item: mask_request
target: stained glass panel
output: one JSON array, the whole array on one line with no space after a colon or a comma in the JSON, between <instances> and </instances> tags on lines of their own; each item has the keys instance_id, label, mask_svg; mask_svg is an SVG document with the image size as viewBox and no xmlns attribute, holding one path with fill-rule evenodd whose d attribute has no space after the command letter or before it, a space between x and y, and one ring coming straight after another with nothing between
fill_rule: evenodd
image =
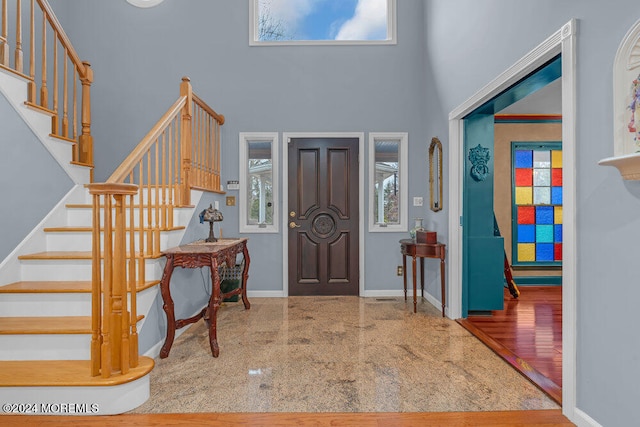
<instances>
[{"instance_id":1,"label":"stained glass panel","mask_svg":"<svg viewBox=\"0 0 640 427\"><path fill-rule=\"evenodd\" d=\"M512 160L513 206L514 219L513 234L514 264L531 265L539 264L546 265L561 265L562 257L562 157L561 143L550 143L515 143Z\"/></svg>"}]
</instances>

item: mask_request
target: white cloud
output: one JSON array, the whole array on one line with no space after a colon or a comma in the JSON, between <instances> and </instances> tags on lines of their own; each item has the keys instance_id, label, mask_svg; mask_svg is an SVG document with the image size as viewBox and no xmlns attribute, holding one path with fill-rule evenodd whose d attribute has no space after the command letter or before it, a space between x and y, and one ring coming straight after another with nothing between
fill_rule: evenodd
<instances>
[{"instance_id":1,"label":"white cloud","mask_svg":"<svg viewBox=\"0 0 640 427\"><path fill-rule=\"evenodd\" d=\"M386 38L387 22L387 0L358 0L354 16L343 24L336 36L336 40L359 40L382 39Z\"/></svg>"},{"instance_id":2,"label":"white cloud","mask_svg":"<svg viewBox=\"0 0 640 427\"><path fill-rule=\"evenodd\" d=\"M313 11L318 0L261 0L260 3L261 8L264 7L268 9L271 17L277 22L281 22L290 32L295 32L299 27L299 23L308 15Z\"/></svg>"}]
</instances>

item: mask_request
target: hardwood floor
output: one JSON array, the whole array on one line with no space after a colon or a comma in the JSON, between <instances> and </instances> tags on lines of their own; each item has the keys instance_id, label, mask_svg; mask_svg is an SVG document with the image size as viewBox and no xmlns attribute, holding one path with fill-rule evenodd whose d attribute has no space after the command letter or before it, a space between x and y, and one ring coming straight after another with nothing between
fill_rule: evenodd
<instances>
[{"instance_id":1,"label":"hardwood floor","mask_svg":"<svg viewBox=\"0 0 640 427\"><path fill-rule=\"evenodd\" d=\"M575 426L558 410L535 410L531 411L467 412L411 413L234 413L151 414L140 414L90 417L84 416L0 416L0 424L5 427L32 425L47 427L58 426L83 426L88 427L97 426L218 426L222 427L241 426L259 427L264 426L312 426L316 427L343 426L353 427L434 426L460 427L465 426L485 427L540 426Z\"/></svg>"},{"instance_id":2,"label":"hardwood floor","mask_svg":"<svg viewBox=\"0 0 640 427\"><path fill-rule=\"evenodd\" d=\"M495 311L489 316L470 316L466 319L460 319L459 323L477 337L558 403L562 404L562 287L558 286L520 286L521 296L517 299L513 299L506 289L504 310Z\"/></svg>"}]
</instances>

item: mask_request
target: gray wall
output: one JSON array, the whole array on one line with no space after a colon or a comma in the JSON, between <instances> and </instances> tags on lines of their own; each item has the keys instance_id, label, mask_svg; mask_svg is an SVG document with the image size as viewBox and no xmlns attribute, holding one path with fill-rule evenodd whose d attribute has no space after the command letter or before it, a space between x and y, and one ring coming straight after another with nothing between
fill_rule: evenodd
<instances>
[{"instance_id":1,"label":"gray wall","mask_svg":"<svg viewBox=\"0 0 640 427\"><path fill-rule=\"evenodd\" d=\"M405 131L409 133L411 179L409 186L410 196L428 197L427 178L427 151L431 136L424 124L425 104L423 46L423 1L403 0L398 8L398 44L394 46L338 46L252 47L248 45L249 1L207 0L167 0L155 8L138 9L122 1L85 0L81 1L53 0L52 5L80 56L91 63L95 72L95 83L92 89L96 180L104 180L124 158L178 96L180 78L185 75L191 78L196 93L227 118L222 133L224 144L222 153L223 181L238 179L238 133L242 131L313 132L370 131ZM390 252L407 233L382 233L365 236L367 290L401 289L401 278L395 275L395 266L401 264L399 250ZM251 248L260 248L252 262L252 277L261 277L260 281L252 285L253 290L282 290L282 236L249 234ZM238 234L238 208L223 207L225 236ZM410 208L409 217L429 217L426 205L422 208ZM368 150L361 157L366 163ZM361 219L369 219L365 211Z\"/></svg>"},{"instance_id":2,"label":"gray wall","mask_svg":"<svg viewBox=\"0 0 640 427\"><path fill-rule=\"evenodd\" d=\"M73 183L61 167L42 144L4 96L0 93L0 193L2 200L0 207L0 262L5 259L62 198L72 188Z\"/></svg>"},{"instance_id":3,"label":"gray wall","mask_svg":"<svg viewBox=\"0 0 640 427\"><path fill-rule=\"evenodd\" d=\"M578 248L577 407L606 427L632 425L637 418L633 412L639 399L633 380L640 377L640 345L629 325L635 324L635 306L640 296L635 248L640 228L640 184L622 181L615 169L597 166L597 160L612 155L612 64L619 42L637 17L637 1L553 0L518 2L507 0L398 0L398 46L257 48L248 46L248 1L212 0L167 0L158 7L144 10L131 7L125 1L77 0L50 0L81 56L93 64L96 75L93 110L97 180L105 179L177 96L181 76L190 75L198 94L228 118L223 130L223 181L238 178L237 136L239 131L408 131L410 136L410 196L428 197L426 163L428 142L433 135L442 138L447 165L447 114L572 18L578 18L578 156ZM400 288L400 282L393 272L401 258L394 249L403 233L365 236L367 290ZM252 275L268 278L268 282L250 285L255 289L274 290L282 283L281 260L282 237L274 235L252 236ZM434 215L425 209L411 208L409 218L420 216L447 242L447 199L444 211ZM237 211L225 208L225 236L237 231ZM428 290L438 296L437 287L430 283Z\"/></svg>"},{"instance_id":4,"label":"gray wall","mask_svg":"<svg viewBox=\"0 0 640 427\"><path fill-rule=\"evenodd\" d=\"M507 0L429 0L425 6L426 49L428 60L427 85L437 93L438 103L429 106L441 112L435 115L443 117L574 17L578 19L577 78L577 226L578 240L577 315L577 407L604 426L622 426L637 425L637 404L640 399L635 380L640 379L640 344L635 330L637 301L640 297L638 282L637 241L640 236L640 183L623 181L616 169L596 165L599 160L613 155L612 70L616 50L626 32L640 16L637 1L621 0L610 2L575 0L541 0L534 2L515 2Z\"/></svg>"}]
</instances>

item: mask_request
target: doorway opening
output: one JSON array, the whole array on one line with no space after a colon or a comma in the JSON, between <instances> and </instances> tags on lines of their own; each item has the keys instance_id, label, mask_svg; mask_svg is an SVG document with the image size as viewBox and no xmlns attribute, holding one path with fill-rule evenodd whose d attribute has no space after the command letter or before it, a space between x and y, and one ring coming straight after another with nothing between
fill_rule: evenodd
<instances>
[{"instance_id":1,"label":"doorway opening","mask_svg":"<svg viewBox=\"0 0 640 427\"><path fill-rule=\"evenodd\" d=\"M576 386L575 382L576 360L575 352L576 318L576 227L575 222L576 202L575 179L575 37L575 21L572 20L464 103L452 111L449 116L450 153L449 172L450 187L449 250L450 254L449 275L450 281L449 296L451 317L458 318L466 316L468 312L463 287L464 256L465 248L462 229L464 197L464 174L468 153L464 152L465 130L465 119L480 107L506 90L512 87L557 56L561 54L562 102L563 181L563 204L565 224L563 231L562 306L563 318L562 322L563 372L563 412L570 417L575 409ZM478 121L491 120L484 117L478 117Z\"/></svg>"}]
</instances>

